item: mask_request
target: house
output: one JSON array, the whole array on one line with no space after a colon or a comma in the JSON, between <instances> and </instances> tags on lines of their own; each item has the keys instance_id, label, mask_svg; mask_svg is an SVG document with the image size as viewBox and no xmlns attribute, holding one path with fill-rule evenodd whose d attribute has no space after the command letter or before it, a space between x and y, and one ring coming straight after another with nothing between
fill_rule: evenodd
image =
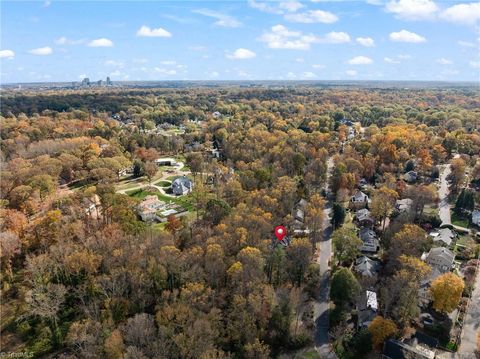
<instances>
[{"instance_id":1,"label":"house","mask_svg":"<svg viewBox=\"0 0 480 359\"><path fill-rule=\"evenodd\" d=\"M429 234L432 238L434 243L443 246L451 246L452 242L456 237L456 233L449 228L441 228L441 229L434 231L430 232L430 234Z\"/></svg>"},{"instance_id":2,"label":"house","mask_svg":"<svg viewBox=\"0 0 480 359\"><path fill-rule=\"evenodd\" d=\"M176 160L173 158L159 158L155 160L155 164L158 166L176 166L177 164Z\"/></svg>"},{"instance_id":3,"label":"house","mask_svg":"<svg viewBox=\"0 0 480 359\"><path fill-rule=\"evenodd\" d=\"M437 248L432 248L429 252L422 255L422 259L428 264L434 268L438 269L441 273L449 272L452 268L454 261L455 257L454 253L447 248L443 247L435 247Z\"/></svg>"},{"instance_id":4,"label":"house","mask_svg":"<svg viewBox=\"0 0 480 359\"><path fill-rule=\"evenodd\" d=\"M157 214L157 212L165 208L165 203L159 200L157 196L153 195L149 195L137 206L137 212L141 219L146 222L160 220Z\"/></svg>"},{"instance_id":5,"label":"house","mask_svg":"<svg viewBox=\"0 0 480 359\"><path fill-rule=\"evenodd\" d=\"M377 261L371 259L365 256L360 257L356 259L355 267L355 271L361 275L361 276L368 277L376 277L378 273L380 270L381 264Z\"/></svg>"},{"instance_id":6,"label":"house","mask_svg":"<svg viewBox=\"0 0 480 359\"><path fill-rule=\"evenodd\" d=\"M362 294L357 302L358 324L358 328L367 328L373 320L377 315L378 308L377 295L375 291L366 290L364 294Z\"/></svg>"},{"instance_id":7,"label":"house","mask_svg":"<svg viewBox=\"0 0 480 359\"><path fill-rule=\"evenodd\" d=\"M480 210L474 210L472 213L471 221L472 223L473 224L480 227Z\"/></svg>"},{"instance_id":8,"label":"house","mask_svg":"<svg viewBox=\"0 0 480 359\"><path fill-rule=\"evenodd\" d=\"M397 200L395 206L395 210L400 213L402 213L409 212L412 207L413 203L413 200L409 198L404 198L406 199Z\"/></svg>"},{"instance_id":9,"label":"house","mask_svg":"<svg viewBox=\"0 0 480 359\"><path fill-rule=\"evenodd\" d=\"M374 220L369 210L365 208L364 208L357 211L356 210L355 217L355 222L357 226L366 227L372 227L374 223Z\"/></svg>"},{"instance_id":10,"label":"house","mask_svg":"<svg viewBox=\"0 0 480 359\"><path fill-rule=\"evenodd\" d=\"M422 306L428 306L428 305L431 301L431 299L430 288L433 281L442 274L437 268L432 268L432 270L428 276L420 282L420 286L418 292L418 296L419 304Z\"/></svg>"},{"instance_id":11,"label":"house","mask_svg":"<svg viewBox=\"0 0 480 359\"><path fill-rule=\"evenodd\" d=\"M355 136L355 129L352 127L350 127L348 133L347 139L350 140L352 140Z\"/></svg>"},{"instance_id":12,"label":"house","mask_svg":"<svg viewBox=\"0 0 480 359\"><path fill-rule=\"evenodd\" d=\"M220 112L216 111L212 113L212 116L217 119L221 117L222 115Z\"/></svg>"},{"instance_id":13,"label":"house","mask_svg":"<svg viewBox=\"0 0 480 359\"><path fill-rule=\"evenodd\" d=\"M365 252L369 252L374 253L378 251L380 247L378 237L377 239L376 233L372 230L368 228L362 228L359 233L360 238L363 243L362 244L359 248L360 251Z\"/></svg>"},{"instance_id":14,"label":"house","mask_svg":"<svg viewBox=\"0 0 480 359\"><path fill-rule=\"evenodd\" d=\"M193 183L190 179L185 176L182 176L177 178L172 182L171 189L172 187L172 192L176 195L185 195L189 193L193 190Z\"/></svg>"},{"instance_id":15,"label":"house","mask_svg":"<svg viewBox=\"0 0 480 359\"><path fill-rule=\"evenodd\" d=\"M300 199L296 204L294 207L293 211L294 225L294 229L298 230L302 230L304 228L305 212L308 202L304 199Z\"/></svg>"},{"instance_id":16,"label":"house","mask_svg":"<svg viewBox=\"0 0 480 359\"><path fill-rule=\"evenodd\" d=\"M418 359L435 359L435 352L420 345L413 346L395 339L389 339L384 346L384 350L382 356L383 359L409 359L413 358Z\"/></svg>"},{"instance_id":17,"label":"house","mask_svg":"<svg viewBox=\"0 0 480 359\"><path fill-rule=\"evenodd\" d=\"M350 199L349 203L349 207L355 209L359 209L366 208L370 202L368 195L367 195L361 191L357 191Z\"/></svg>"},{"instance_id":18,"label":"house","mask_svg":"<svg viewBox=\"0 0 480 359\"><path fill-rule=\"evenodd\" d=\"M84 210L87 215L91 216L98 213L97 211L101 206L100 197L96 194L89 198L87 197L83 198L82 202L82 206Z\"/></svg>"},{"instance_id":19,"label":"house","mask_svg":"<svg viewBox=\"0 0 480 359\"><path fill-rule=\"evenodd\" d=\"M418 176L417 172L413 171L410 171L404 174L404 180L409 183L413 183L417 181L418 177Z\"/></svg>"}]
</instances>

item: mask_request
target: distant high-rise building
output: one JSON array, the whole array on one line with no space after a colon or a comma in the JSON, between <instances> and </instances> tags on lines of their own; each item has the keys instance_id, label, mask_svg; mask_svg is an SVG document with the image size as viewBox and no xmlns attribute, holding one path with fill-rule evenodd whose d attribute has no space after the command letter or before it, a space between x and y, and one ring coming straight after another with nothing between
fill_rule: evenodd
<instances>
[{"instance_id":1,"label":"distant high-rise building","mask_svg":"<svg viewBox=\"0 0 480 359\"><path fill-rule=\"evenodd\" d=\"M106 80L106 84L107 86L111 86L112 84L112 80L111 82L110 77L107 77Z\"/></svg>"},{"instance_id":2,"label":"distant high-rise building","mask_svg":"<svg viewBox=\"0 0 480 359\"><path fill-rule=\"evenodd\" d=\"M98 80L97 83L98 86L103 86L103 80Z\"/></svg>"},{"instance_id":3,"label":"distant high-rise building","mask_svg":"<svg viewBox=\"0 0 480 359\"><path fill-rule=\"evenodd\" d=\"M90 85L90 81L89 78L84 78L82 81L82 86L88 86Z\"/></svg>"}]
</instances>

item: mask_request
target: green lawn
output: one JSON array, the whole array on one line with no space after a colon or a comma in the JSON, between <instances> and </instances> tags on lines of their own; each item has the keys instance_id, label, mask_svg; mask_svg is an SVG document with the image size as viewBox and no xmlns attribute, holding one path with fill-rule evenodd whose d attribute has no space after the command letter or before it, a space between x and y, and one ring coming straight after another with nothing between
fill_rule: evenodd
<instances>
[{"instance_id":1,"label":"green lawn","mask_svg":"<svg viewBox=\"0 0 480 359\"><path fill-rule=\"evenodd\" d=\"M455 225L467 228L469 224L469 222L467 218L460 216L454 212L452 210L451 215L451 221L453 225Z\"/></svg>"},{"instance_id":2,"label":"green lawn","mask_svg":"<svg viewBox=\"0 0 480 359\"><path fill-rule=\"evenodd\" d=\"M166 188L170 187L171 183L170 181L160 180L159 181L152 183L155 185Z\"/></svg>"},{"instance_id":3,"label":"green lawn","mask_svg":"<svg viewBox=\"0 0 480 359\"><path fill-rule=\"evenodd\" d=\"M155 195L161 200L165 202L173 202L181 206L189 211L193 211L193 198L190 196L172 197L164 195L159 192L146 191L141 189L135 189L137 190L126 191L126 194L131 197L141 200L145 198L146 196L151 195Z\"/></svg>"}]
</instances>

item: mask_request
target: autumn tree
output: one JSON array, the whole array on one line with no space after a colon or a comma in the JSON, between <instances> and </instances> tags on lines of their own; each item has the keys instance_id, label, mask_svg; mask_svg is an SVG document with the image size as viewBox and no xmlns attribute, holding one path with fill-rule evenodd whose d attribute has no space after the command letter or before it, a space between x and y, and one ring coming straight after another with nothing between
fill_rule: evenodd
<instances>
[{"instance_id":1,"label":"autumn tree","mask_svg":"<svg viewBox=\"0 0 480 359\"><path fill-rule=\"evenodd\" d=\"M450 272L442 275L437 278L432 282L430 290L432 295L434 309L441 312L449 313L458 307L465 286L463 280L455 274Z\"/></svg>"},{"instance_id":2,"label":"autumn tree","mask_svg":"<svg viewBox=\"0 0 480 359\"><path fill-rule=\"evenodd\" d=\"M151 186L151 182L153 178L154 178L158 171L158 166L154 163L156 162L148 161L150 162L146 162L144 166L144 172L148 180L149 184L149 186Z\"/></svg>"},{"instance_id":3,"label":"autumn tree","mask_svg":"<svg viewBox=\"0 0 480 359\"><path fill-rule=\"evenodd\" d=\"M312 247L315 248L316 243L322 238L322 232L324 224L324 212L325 200L318 194L312 195L308 204L306 208L305 215L305 222L310 231L310 235Z\"/></svg>"},{"instance_id":4,"label":"autumn tree","mask_svg":"<svg viewBox=\"0 0 480 359\"><path fill-rule=\"evenodd\" d=\"M398 195L396 191L386 187L382 187L375 191L373 197L371 205L371 211L373 216L381 221L382 221L382 231L384 231L387 217L389 216L393 209Z\"/></svg>"},{"instance_id":5,"label":"autumn tree","mask_svg":"<svg viewBox=\"0 0 480 359\"><path fill-rule=\"evenodd\" d=\"M380 348L385 341L387 339L393 336L397 333L398 329L394 322L390 319L386 319L380 316L376 316L373 320L369 326L368 329L372 336L372 340L373 344L376 348Z\"/></svg>"}]
</instances>

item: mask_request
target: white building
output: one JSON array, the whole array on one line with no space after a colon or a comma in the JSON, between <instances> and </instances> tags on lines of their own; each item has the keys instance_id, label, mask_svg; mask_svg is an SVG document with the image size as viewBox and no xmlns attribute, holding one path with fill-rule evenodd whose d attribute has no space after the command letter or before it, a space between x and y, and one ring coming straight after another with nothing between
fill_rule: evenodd
<instances>
[{"instance_id":1,"label":"white building","mask_svg":"<svg viewBox=\"0 0 480 359\"><path fill-rule=\"evenodd\" d=\"M173 181L171 186L172 188L172 192L176 195L185 195L189 193L193 190L193 182L188 178L186 176L182 176L177 178Z\"/></svg>"}]
</instances>

